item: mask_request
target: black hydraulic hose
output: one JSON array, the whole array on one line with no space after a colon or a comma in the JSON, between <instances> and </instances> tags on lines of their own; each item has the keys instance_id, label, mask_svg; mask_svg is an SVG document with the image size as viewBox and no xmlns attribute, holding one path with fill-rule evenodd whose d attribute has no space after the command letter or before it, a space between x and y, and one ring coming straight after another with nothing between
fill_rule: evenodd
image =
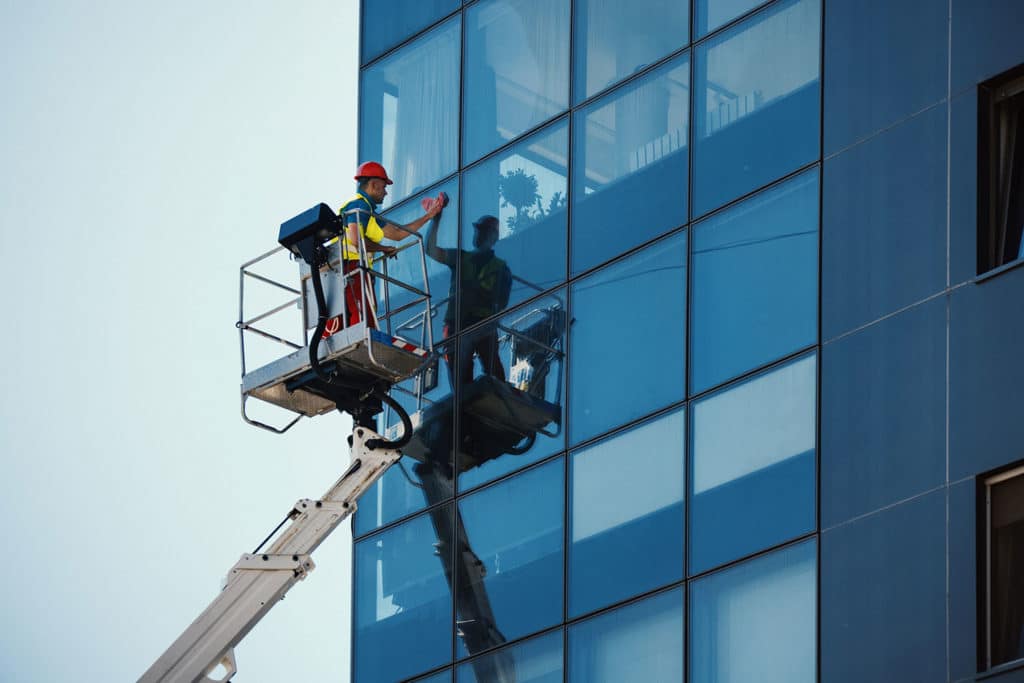
<instances>
[{"instance_id":1,"label":"black hydraulic hose","mask_svg":"<svg viewBox=\"0 0 1024 683\"><path fill-rule=\"evenodd\" d=\"M324 293L320 270L323 259L322 247L318 246L315 252L314 262L312 268L311 278L317 305L318 315L318 321L309 345L309 357L312 368L318 377L326 382L330 382L332 378L322 367L319 360L318 353L321 338L325 330L328 319L326 298Z\"/></svg>"},{"instance_id":2,"label":"black hydraulic hose","mask_svg":"<svg viewBox=\"0 0 1024 683\"><path fill-rule=\"evenodd\" d=\"M381 438L379 439L371 439L366 442L366 447L372 450L378 448L393 449L397 450L402 448L410 441L413 432L413 428L411 420L406 410L393 398L385 392L377 390L373 392L373 396L389 406L396 412L402 421L403 431L400 438L392 441Z\"/></svg>"}]
</instances>

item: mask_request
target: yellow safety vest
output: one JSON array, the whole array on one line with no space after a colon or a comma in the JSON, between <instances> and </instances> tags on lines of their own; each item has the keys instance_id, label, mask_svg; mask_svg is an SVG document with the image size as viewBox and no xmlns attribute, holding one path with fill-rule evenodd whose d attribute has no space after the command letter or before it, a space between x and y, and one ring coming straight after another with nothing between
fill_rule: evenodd
<instances>
[{"instance_id":1,"label":"yellow safety vest","mask_svg":"<svg viewBox=\"0 0 1024 683\"><path fill-rule=\"evenodd\" d=\"M359 224L363 239L379 243L384 239L384 233L372 212L364 228L363 223L364 216L357 214L342 217L346 228L343 240L343 259L348 260L359 260L358 244L352 244L348 238L347 225L353 221ZM370 206L374 205L363 194L358 193L342 205L341 209L354 201L362 199Z\"/></svg>"}]
</instances>

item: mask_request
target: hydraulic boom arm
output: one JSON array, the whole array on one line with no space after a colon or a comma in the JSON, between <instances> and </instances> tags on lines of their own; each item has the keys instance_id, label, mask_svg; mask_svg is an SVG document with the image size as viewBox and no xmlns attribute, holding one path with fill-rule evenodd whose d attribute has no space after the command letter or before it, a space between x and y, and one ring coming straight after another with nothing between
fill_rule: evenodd
<instances>
[{"instance_id":1,"label":"hydraulic boom arm","mask_svg":"<svg viewBox=\"0 0 1024 683\"><path fill-rule=\"evenodd\" d=\"M220 683L229 680L236 672L233 649L296 582L303 580L315 567L310 555L342 521L355 511L359 497L401 457L400 451L373 446L381 443L381 436L366 428L358 427L352 437L352 459L348 469L320 500L300 499L288 515L291 523L265 551L243 555L229 573L226 585L217 597L140 679L140 683L170 683L189 682ZM227 673L219 679L210 678L210 673L221 664Z\"/></svg>"}]
</instances>

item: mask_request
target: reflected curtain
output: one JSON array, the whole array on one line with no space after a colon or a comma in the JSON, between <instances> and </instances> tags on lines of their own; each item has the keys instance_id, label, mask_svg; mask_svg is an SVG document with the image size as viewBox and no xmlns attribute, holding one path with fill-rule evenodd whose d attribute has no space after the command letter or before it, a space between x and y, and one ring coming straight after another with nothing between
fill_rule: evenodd
<instances>
[{"instance_id":1,"label":"reflected curtain","mask_svg":"<svg viewBox=\"0 0 1024 683\"><path fill-rule=\"evenodd\" d=\"M393 168L388 168L398 189L395 200L414 193L455 169L458 122L459 64L459 31L456 25L448 28L410 54L408 58L396 62L391 79L398 94Z\"/></svg>"}]
</instances>

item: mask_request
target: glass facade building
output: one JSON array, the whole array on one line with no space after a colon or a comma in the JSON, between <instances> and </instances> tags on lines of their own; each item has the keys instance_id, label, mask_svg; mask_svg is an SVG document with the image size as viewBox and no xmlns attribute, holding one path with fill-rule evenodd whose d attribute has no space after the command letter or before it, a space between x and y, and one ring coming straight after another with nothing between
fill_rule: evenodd
<instances>
[{"instance_id":1,"label":"glass facade building","mask_svg":"<svg viewBox=\"0 0 1024 683\"><path fill-rule=\"evenodd\" d=\"M444 190L452 199L436 227L437 257L427 263L435 317L409 320L398 333L416 336L432 325L438 362L392 392L413 416L416 433L402 460L363 497L354 520L353 681L499 682L609 681L782 682L1024 680L1024 660L994 668L985 658L982 478L1024 462L1024 270L1020 258L992 273L977 275L978 85L1024 62L1024 7L1016 0L637 0L627 5L606 0L362 0L359 159L382 161L395 181L385 213L404 223L420 213L420 200ZM399 256L391 273L418 272L410 249ZM497 241L490 253L478 225L497 220Z\"/></svg>"}]
</instances>

